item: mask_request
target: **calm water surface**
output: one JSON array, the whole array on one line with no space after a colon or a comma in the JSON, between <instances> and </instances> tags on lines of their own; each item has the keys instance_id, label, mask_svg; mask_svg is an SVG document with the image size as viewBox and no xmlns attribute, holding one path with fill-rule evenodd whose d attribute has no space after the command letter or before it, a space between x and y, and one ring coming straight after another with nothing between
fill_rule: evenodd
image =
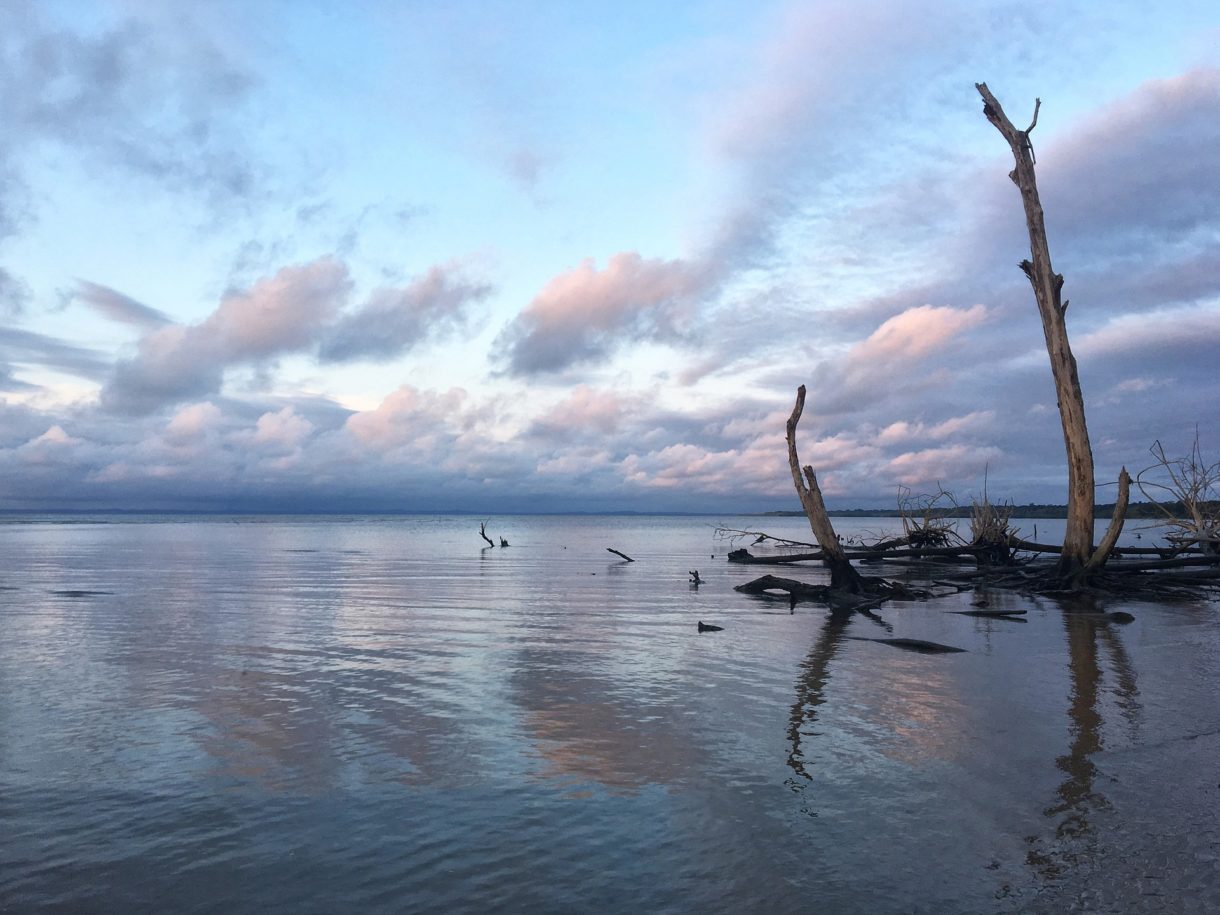
<instances>
[{"instance_id":1,"label":"calm water surface","mask_svg":"<svg viewBox=\"0 0 1220 915\"><path fill-rule=\"evenodd\" d=\"M1055 910L1082 880L1118 868L1120 910L1204 911L1220 902L1214 884L1189 872L1151 889L1133 876L1190 856L1190 866L1216 870L1215 845L1215 773L1166 788L1165 761L1203 759L1194 769L1215 769L1220 648L1217 604L1109 605L1138 617L1123 628L1066 616L1059 603L993 594L991 603L1029 610L1026 624L955 616L974 596L886 606L877 621L830 622L824 610L743 597L731 587L770 570L727 564L711 518L501 517L487 525L511 547L481 550L477 518L409 518L150 519L0 524L0 909L7 911L772 911L949 912ZM925 638L969 649L963 654L922 656L859 637ZM723 523L809 538L802 519L723 519ZM837 522L846 534L897 522ZM1040 540L1060 536L1055 522L1038 521ZM697 634L697 620L723 625L724 632ZM607 546L638 559L621 563Z\"/></svg>"}]
</instances>

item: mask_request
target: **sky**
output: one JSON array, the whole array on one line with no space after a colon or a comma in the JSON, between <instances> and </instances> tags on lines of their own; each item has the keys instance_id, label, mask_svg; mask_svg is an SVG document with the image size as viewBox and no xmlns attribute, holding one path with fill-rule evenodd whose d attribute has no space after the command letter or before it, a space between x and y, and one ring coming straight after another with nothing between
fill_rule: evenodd
<instances>
[{"instance_id":1,"label":"sky","mask_svg":"<svg viewBox=\"0 0 1220 915\"><path fill-rule=\"evenodd\" d=\"M984 117L974 83L985 81L1019 126L1042 101L1033 141L1054 266L1061 272L1103 502L1112 500L1119 467L1147 468L1153 442L1185 455L1196 433L1213 458L1220 445L1220 8L1215 3L761 2L208 2L2 0L0 29L0 509L166 509L250 511L761 511L796 508L783 431L799 384L810 391L798 441L832 508L893 506L901 490L1052 504L1067 500L1063 441L1036 304L1017 263L1030 253L1008 145Z\"/></svg>"}]
</instances>

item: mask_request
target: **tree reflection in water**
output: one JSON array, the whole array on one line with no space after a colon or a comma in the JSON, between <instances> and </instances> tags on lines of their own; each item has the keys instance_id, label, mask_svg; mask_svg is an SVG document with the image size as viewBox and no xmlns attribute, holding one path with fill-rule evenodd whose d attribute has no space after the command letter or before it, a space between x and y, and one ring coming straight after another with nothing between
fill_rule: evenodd
<instances>
[{"instance_id":1,"label":"tree reflection in water","mask_svg":"<svg viewBox=\"0 0 1220 915\"><path fill-rule=\"evenodd\" d=\"M1119 633L1092 602L1078 600L1060 607L1068 649L1069 701L1067 708L1070 740L1066 753L1054 761L1063 778L1056 792L1056 801L1044 810L1044 816L1054 821L1054 837L1048 841L1037 835L1028 837L1027 863L1042 879L1051 880L1096 854L1095 813L1110 804L1097 788L1098 770L1092 758L1105 747L1103 693L1110 692L1131 740L1137 738L1141 711L1136 672ZM816 736L815 726L821 706L825 704L831 664L845 640L853 615L830 615L801 667L787 729L789 748L787 763L793 773L786 784L795 792L802 793L814 779L809 770L813 756L804 749L804 738ZM1113 678L1109 690L1102 689L1105 677Z\"/></svg>"},{"instance_id":2,"label":"tree reflection in water","mask_svg":"<svg viewBox=\"0 0 1220 915\"><path fill-rule=\"evenodd\" d=\"M1077 601L1064 605L1063 620L1069 653L1068 666L1071 688L1068 711L1071 740L1066 754L1057 758L1056 766L1066 776L1057 791L1058 801L1044 811L1045 816L1056 820L1054 842L1050 848L1044 848L1038 835L1029 837L1028 863L1044 878L1058 878L1066 869L1095 856L1096 836L1092 821L1094 812L1108 808L1109 803L1096 787L1097 769L1092 757L1104 747L1101 689L1103 673L1098 644L1105 644L1119 708L1130 729L1137 730L1140 709L1135 671L1121 640L1091 601Z\"/></svg>"},{"instance_id":3,"label":"tree reflection in water","mask_svg":"<svg viewBox=\"0 0 1220 915\"><path fill-rule=\"evenodd\" d=\"M788 785L799 792L812 779L806 768L806 759L801 746L803 736L816 736L810 729L816 720L818 707L826 701L824 693L829 674L829 665L843 642L853 614L832 614L827 619L809 654L801 665L801 674L796 683L796 699L790 713L788 732L790 747L787 764L801 781L789 778Z\"/></svg>"}]
</instances>

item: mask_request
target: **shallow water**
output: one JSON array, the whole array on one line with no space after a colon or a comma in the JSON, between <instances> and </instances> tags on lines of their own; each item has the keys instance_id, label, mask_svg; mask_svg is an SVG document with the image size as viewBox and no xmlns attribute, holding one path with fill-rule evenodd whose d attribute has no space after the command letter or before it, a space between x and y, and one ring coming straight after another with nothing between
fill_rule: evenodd
<instances>
[{"instance_id":1,"label":"shallow water","mask_svg":"<svg viewBox=\"0 0 1220 915\"><path fill-rule=\"evenodd\" d=\"M1101 904L1123 911L1203 911L1220 904L1213 876L1217 851L1215 758L1220 651L1218 604L1108 605L1136 614L1128 627L1066 617L1060 604L1001 594L991 604L1029 610L1024 623L959 616L972 594L922 604L888 603L875 621L832 622L816 607L746 598L731 588L771 569L726 564L716 522L809 538L802 519L503 517L487 525L511 547L482 550L476 518L89 519L0 525L0 908L114 911L799 911L950 912L1054 910ZM923 638L967 649L964 654L919 655L857 637ZM837 520L845 534L887 523ZM1056 537L1055 522L1038 521L1040 540ZM699 635L699 619L725 628Z\"/></svg>"}]
</instances>

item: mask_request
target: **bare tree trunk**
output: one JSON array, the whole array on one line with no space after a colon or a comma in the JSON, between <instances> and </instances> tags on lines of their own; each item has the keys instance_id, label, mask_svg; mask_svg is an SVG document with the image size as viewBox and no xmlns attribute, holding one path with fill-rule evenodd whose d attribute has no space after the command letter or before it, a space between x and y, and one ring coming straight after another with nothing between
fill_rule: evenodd
<instances>
[{"instance_id":1,"label":"bare tree trunk","mask_svg":"<svg viewBox=\"0 0 1220 915\"><path fill-rule=\"evenodd\" d=\"M796 429L803 411L806 394L805 385L798 387L794 408L787 422L786 429L790 467L795 487L815 538L823 553L823 562L831 571L831 587L860 594L864 589L863 579L848 560L829 519L812 466L801 467L796 446Z\"/></svg>"},{"instance_id":2,"label":"bare tree trunk","mask_svg":"<svg viewBox=\"0 0 1220 915\"><path fill-rule=\"evenodd\" d=\"M1043 215L1035 179L1035 158L1028 136L1036 125L1040 100L1036 101L1033 121L1024 132L1015 128L984 82L975 85L984 101L984 114L1010 145L1016 165L1010 176L1021 192L1030 240L1032 261L1022 261L1020 266L1031 282L1041 316L1061 417L1068 462L1068 516L1063 548L1057 572L1063 579L1078 579L1091 557L1094 519L1094 464L1085 419L1084 404L1075 360L1070 348L1064 317L1068 303L1060 300L1064 276L1054 273L1051 263Z\"/></svg>"}]
</instances>

